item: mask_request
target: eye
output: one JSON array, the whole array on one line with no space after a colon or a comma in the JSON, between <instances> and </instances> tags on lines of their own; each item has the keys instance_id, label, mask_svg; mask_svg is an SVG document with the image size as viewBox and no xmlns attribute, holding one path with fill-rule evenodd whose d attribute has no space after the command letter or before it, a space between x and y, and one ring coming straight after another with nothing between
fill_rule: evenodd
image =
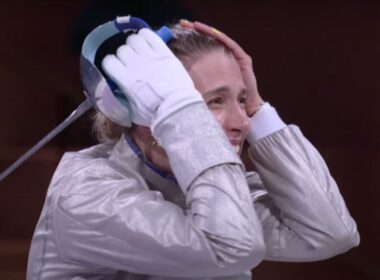
<instances>
[{"instance_id":1,"label":"eye","mask_svg":"<svg viewBox=\"0 0 380 280\"><path fill-rule=\"evenodd\" d=\"M247 97L246 96L242 96L240 97L239 98L239 103L242 104L240 105L244 107L246 105Z\"/></svg>"},{"instance_id":2,"label":"eye","mask_svg":"<svg viewBox=\"0 0 380 280\"><path fill-rule=\"evenodd\" d=\"M207 102L207 105L210 107L214 107L219 106L223 104L223 99L220 97L216 97L212 99Z\"/></svg>"}]
</instances>

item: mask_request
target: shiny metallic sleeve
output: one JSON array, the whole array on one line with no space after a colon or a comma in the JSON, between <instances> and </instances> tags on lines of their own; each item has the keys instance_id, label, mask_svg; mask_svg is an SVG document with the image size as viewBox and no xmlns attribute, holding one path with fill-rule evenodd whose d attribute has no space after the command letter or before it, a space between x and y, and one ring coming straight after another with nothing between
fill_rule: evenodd
<instances>
[{"instance_id":1,"label":"shiny metallic sleeve","mask_svg":"<svg viewBox=\"0 0 380 280\"><path fill-rule=\"evenodd\" d=\"M222 128L208 109L205 103L198 103L179 111L172 117L167 119L155 128L153 132L156 139L164 148L168 155L172 169L179 184L185 194L192 181L196 178L203 172L209 168L228 163L241 165L242 169L242 163L236 152L232 148Z\"/></svg>"},{"instance_id":2,"label":"shiny metallic sleeve","mask_svg":"<svg viewBox=\"0 0 380 280\"><path fill-rule=\"evenodd\" d=\"M349 213L337 186L320 154L302 134L297 126L289 126L264 138L251 145L249 152L265 188L258 192L267 193L256 198L255 207L262 224L266 246L266 259L281 261L308 261L324 259L342 253L359 244L359 236L355 222ZM258 178L253 176L250 181L253 185L258 183Z\"/></svg>"},{"instance_id":3,"label":"shiny metallic sleeve","mask_svg":"<svg viewBox=\"0 0 380 280\"><path fill-rule=\"evenodd\" d=\"M187 209L183 209L164 199L160 192L150 190L141 175L132 170L125 170L118 172L113 163L105 159L99 159L88 162L82 162L77 166L81 171L65 178L65 184L80 186L73 192L58 196L54 203L54 224L57 243L61 257L68 263L85 265L83 266L121 270L136 273L174 277L211 277L241 274L255 266L263 259L265 252L261 226L252 203L242 164L217 123L204 104L196 104L178 112L158 126L155 135L167 151L176 176L181 187L186 196ZM68 160L68 167L61 167L67 174L75 163Z\"/></svg>"}]
</instances>

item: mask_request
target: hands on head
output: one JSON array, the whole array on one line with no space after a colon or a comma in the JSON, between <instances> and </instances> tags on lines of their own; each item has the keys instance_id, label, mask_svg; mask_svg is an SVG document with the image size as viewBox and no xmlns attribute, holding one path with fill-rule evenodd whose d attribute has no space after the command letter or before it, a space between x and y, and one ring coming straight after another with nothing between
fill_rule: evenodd
<instances>
[{"instance_id":1,"label":"hands on head","mask_svg":"<svg viewBox=\"0 0 380 280\"><path fill-rule=\"evenodd\" d=\"M200 22L192 22L185 20L181 20L180 25L185 28L195 29L198 32L203 33L216 39L225 45L231 51L238 63L246 86L248 91L247 99L246 104L246 109L248 116L251 116L263 102L263 101L258 91L256 78L254 74L252 64L252 60L250 56L242 49L238 43L237 43L224 33L212 27Z\"/></svg>"},{"instance_id":2,"label":"hands on head","mask_svg":"<svg viewBox=\"0 0 380 280\"><path fill-rule=\"evenodd\" d=\"M174 55L169 51L167 45L152 32L141 30L138 34L132 35L128 38L126 44L120 47L116 54L104 59L103 66L106 73L114 80L127 96L132 108L132 113L136 115L132 122L151 128L154 123L153 117L157 121L157 116L162 115L162 120L175 109L175 105L187 106L186 104L203 101L201 97L189 83L190 77L196 84L196 88L208 104L208 98L203 95L220 87L229 88L228 94L211 101L213 105L209 108L222 126L232 145L240 151L248 129L247 124L247 115L251 116L263 101L258 93L256 79L253 71L251 58L236 42L223 33L203 23L182 20L179 25L183 28L198 31L197 40L201 40L193 46L196 48L200 42L208 51L204 51L203 47L197 50L204 54L203 60L208 59L207 63L202 65L198 64L197 71L185 70ZM199 60L191 45L191 49L185 48L188 52L186 56L194 63ZM226 47L231 52L226 57L218 55L220 49L217 45ZM208 36L214 38L219 44L209 44ZM178 43L186 45L186 32ZM244 102L242 102L241 93L241 88L245 89ZM203 77L200 82L196 77ZM171 94L180 91L182 94ZM232 58L235 62L228 59L228 57Z\"/></svg>"}]
</instances>

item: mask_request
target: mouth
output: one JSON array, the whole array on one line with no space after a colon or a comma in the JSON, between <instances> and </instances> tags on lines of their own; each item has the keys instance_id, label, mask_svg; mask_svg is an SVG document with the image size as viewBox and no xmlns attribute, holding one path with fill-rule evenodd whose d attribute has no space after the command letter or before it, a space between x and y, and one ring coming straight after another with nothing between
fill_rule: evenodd
<instances>
[{"instance_id":1,"label":"mouth","mask_svg":"<svg viewBox=\"0 0 380 280\"><path fill-rule=\"evenodd\" d=\"M234 137L229 138L230 143L238 155L240 155L243 149L244 141L245 143L245 138L243 137Z\"/></svg>"}]
</instances>

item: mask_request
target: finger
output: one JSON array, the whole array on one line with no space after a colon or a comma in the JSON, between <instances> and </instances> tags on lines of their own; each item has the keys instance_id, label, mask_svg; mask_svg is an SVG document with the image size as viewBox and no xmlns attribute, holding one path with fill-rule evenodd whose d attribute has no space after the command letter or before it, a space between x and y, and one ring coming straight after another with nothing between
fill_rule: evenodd
<instances>
[{"instance_id":1,"label":"finger","mask_svg":"<svg viewBox=\"0 0 380 280\"><path fill-rule=\"evenodd\" d=\"M223 43L227 48L231 50L236 58L237 59L244 59L247 55L243 49L242 49L238 43L237 43L224 33L206 24L199 22L195 21L197 22L194 22L194 29L198 31L199 32L204 33L208 35L213 37Z\"/></svg>"},{"instance_id":2,"label":"finger","mask_svg":"<svg viewBox=\"0 0 380 280\"><path fill-rule=\"evenodd\" d=\"M151 49L155 51L166 52L170 52L169 48L167 47L165 43L156 33L151 30L147 28L143 28L137 33L142 36Z\"/></svg>"},{"instance_id":3,"label":"finger","mask_svg":"<svg viewBox=\"0 0 380 280\"><path fill-rule=\"evenodd\" d=\"M119 85L121 81L126 80L124 79L125 77L124 76L127 71L127 69L123 63L114 55L107 55L102 61L102 67L105 72L111 79L112 80Z\"/></svg>"},{"instance_id":4,"label":"finger","mask_svg":"<svg viewBox=\"0 0 380 280\"><path fill-rule=\"evenodd\" d=\"M201 33L204 33L215 38L219 38L218 37L222 32L215 28L203 23L196 21L193 23L194 29Z\"/></svg>"},{"instance_id":5,"label":"finger","mask_svg":"<svg viewBox=\"0 0 380 280\"><path fill-rule=\"evenodd\" d=\"M137 54L141 55L141 54L150 52L151 50L150 46L147 43L144 39L144 38L136 34L132 34L127 38L126 43L126 44L132 48Z\"/></svg>"},{"instance_id":6,"label":"finger","mask_svg":"<svg viewBox=\"0 0 380 280\"><path fill-rule=\"evenodd\" d=\"M194 22L194 28L198 31L202 33L204 33L213 37L219 40L225 44L227 46L232 49L235 48L241 48L237 43L225 34L220 31L217 29L206 24L199 22L195 21L197 22Z\"/></svg>"},{"instance_id":7,"label":"finger","mask_svg":"<svg viewBox=\"0 0 380 280\"><path fill-rule=\"evenodd\" d=\"M117 58L125 65L123 66L128 66L128 64L132 59L134 57L138 55L134 49L129 45L122 45L117 49L116 54Z\"/></svg>"},{"instance_id":8,"label":"finger","mask_svg":"<svg viewBox=\"0 0 380 280\"><path fill-rule=\"evenodd\" d=\"M194 23L191 22L185 19L181 19L180 22L180 26L184 28L193 29L194 29Z\"/></svg>"}]
</instances>

